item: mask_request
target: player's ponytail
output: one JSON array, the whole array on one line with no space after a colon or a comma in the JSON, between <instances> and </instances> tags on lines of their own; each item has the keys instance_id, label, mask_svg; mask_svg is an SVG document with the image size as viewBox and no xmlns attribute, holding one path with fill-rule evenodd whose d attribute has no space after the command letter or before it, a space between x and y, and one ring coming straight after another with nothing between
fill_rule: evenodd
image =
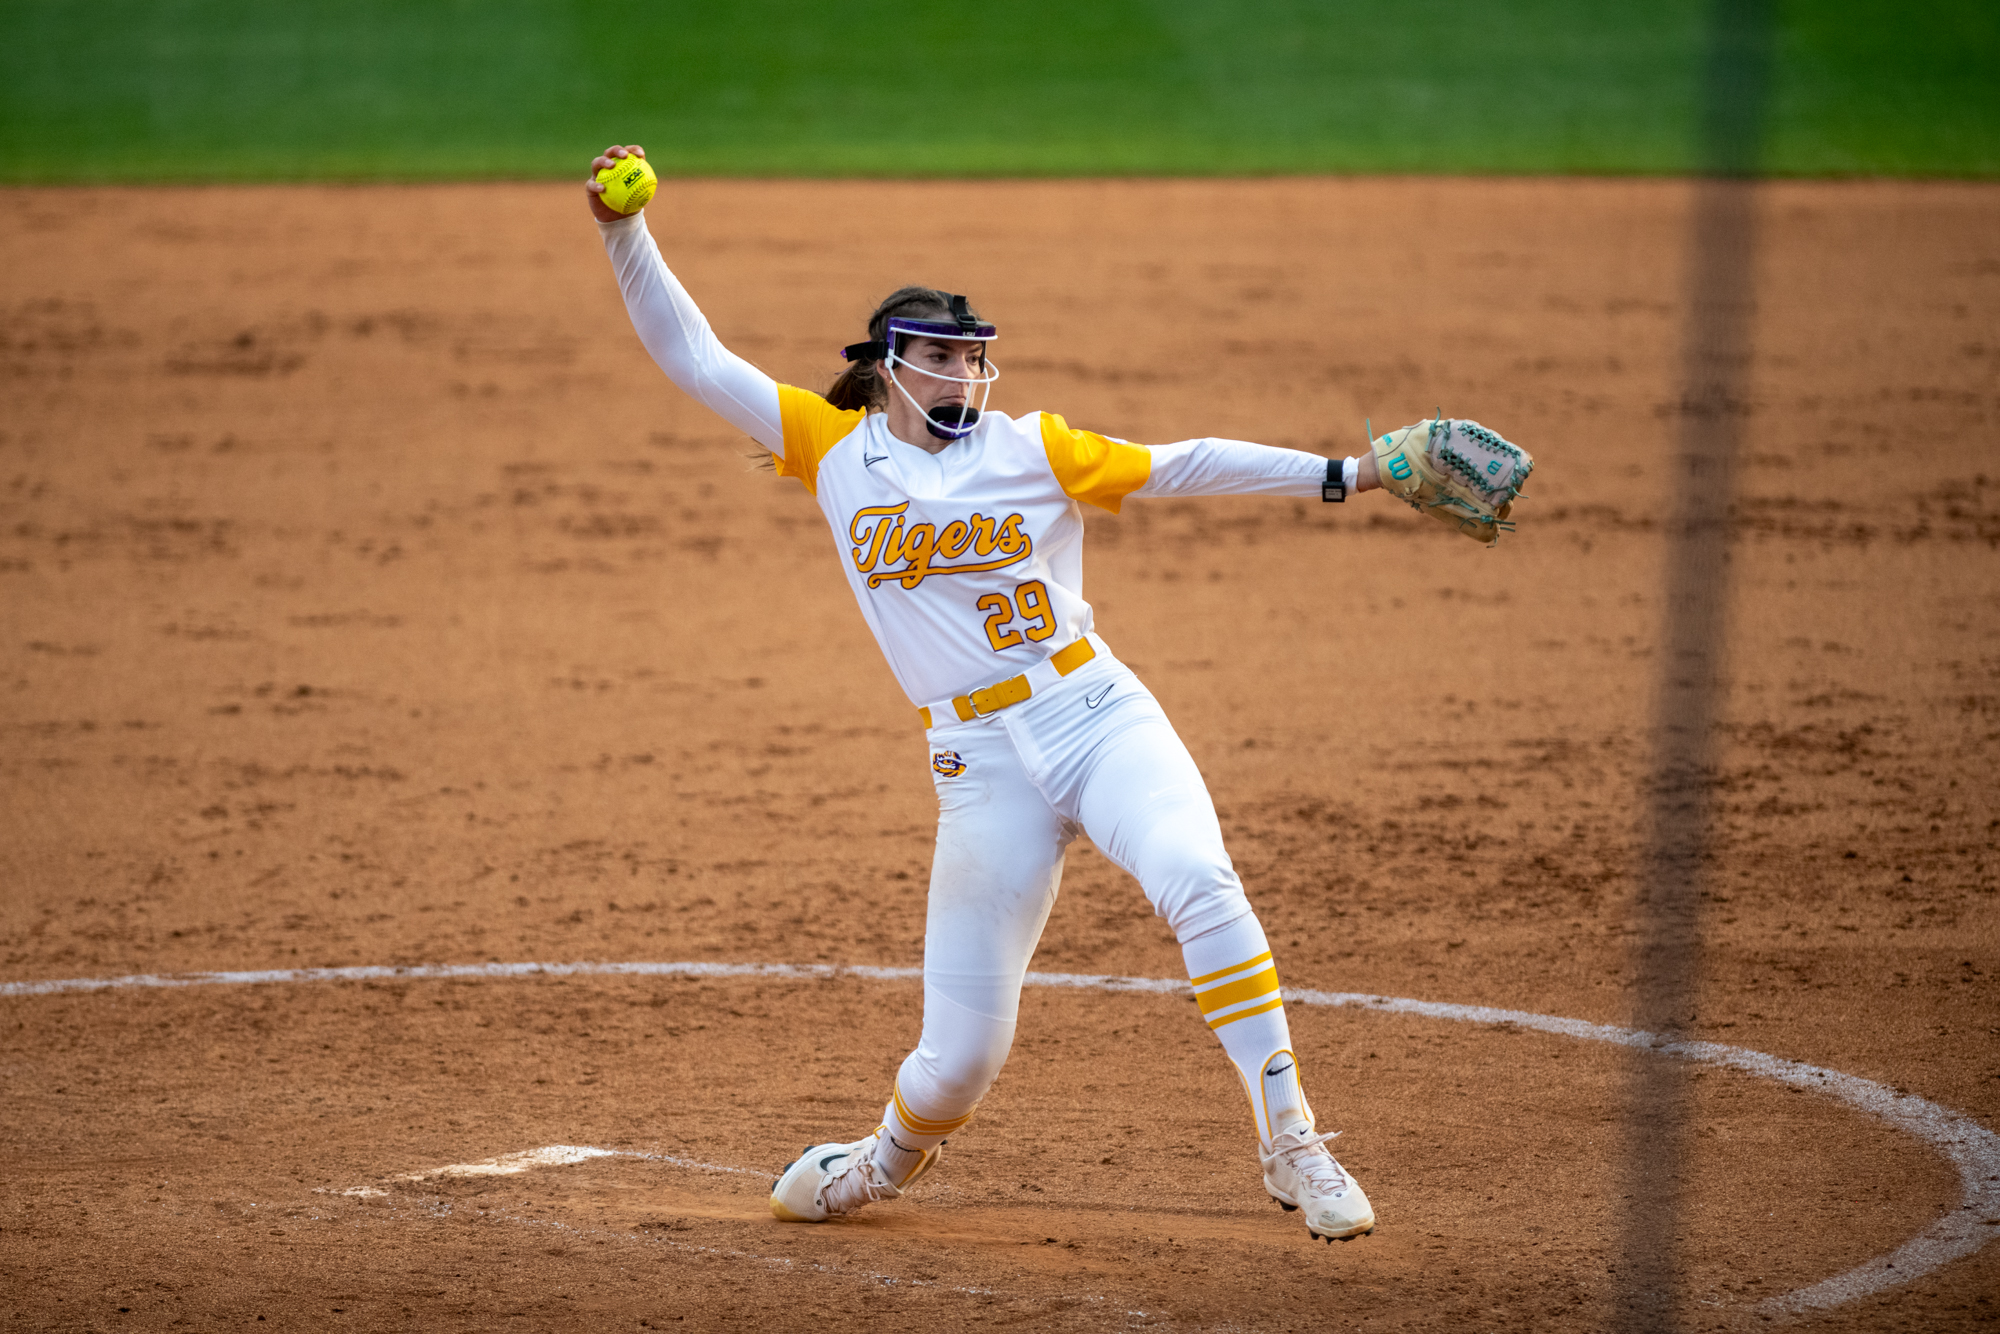
<instances>
[{"instance_id":1,"label":"player's ponytail","mask_svg":"<svg viewBox=\"0 0 2000 1334\"><path fill-rule=\"evenodd\" d=\"M920 319L929 317L950 318L950 294L921 285L907 285L895 291L878 306L868 322L868 340L885 341L887 321L893 317ZM836 379L824 396L831 405L840 410L881 409L887 406L887 389L878 372L879 363L872 361L851 362Z\"/></svg>"}]
</instances>

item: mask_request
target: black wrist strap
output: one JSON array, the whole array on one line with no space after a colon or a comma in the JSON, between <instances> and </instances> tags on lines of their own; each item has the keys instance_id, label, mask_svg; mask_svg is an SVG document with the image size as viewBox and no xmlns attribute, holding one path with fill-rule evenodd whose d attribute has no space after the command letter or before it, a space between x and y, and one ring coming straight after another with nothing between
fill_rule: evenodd
<instances>
[{"instance_id":1,"label":"black wrist strap","mask_svg":"<svg viewBox=\"0 0 2000 1334\"><path fill-rule=\"evenodd\" d=\"M1343 503L1347 497L1348 489L1344 482L1344 459L1328 458L1326 474L1322 487L1322 501L1330 503Z\"/></svg>"}]
</instances>

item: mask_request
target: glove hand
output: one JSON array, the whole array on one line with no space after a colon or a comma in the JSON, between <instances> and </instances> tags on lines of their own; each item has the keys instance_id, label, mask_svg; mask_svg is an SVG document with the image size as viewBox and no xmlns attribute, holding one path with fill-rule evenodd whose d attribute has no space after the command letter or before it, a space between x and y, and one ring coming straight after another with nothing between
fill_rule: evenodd
<instances>
[{"instance_id":1,"label":"glove hand","mask_svg":"<svg viewBox=\"0 0 2000 1334\"><path fill-rule=\"evenodd\" d=\"M1513 531L1510 510L1534 464L1528 453L1474 421L1438 418L1391 432L1372 443L1381 486L1392 494L1472 538L1494 546L1501 531Z\"/></svg>"}]
</instances>

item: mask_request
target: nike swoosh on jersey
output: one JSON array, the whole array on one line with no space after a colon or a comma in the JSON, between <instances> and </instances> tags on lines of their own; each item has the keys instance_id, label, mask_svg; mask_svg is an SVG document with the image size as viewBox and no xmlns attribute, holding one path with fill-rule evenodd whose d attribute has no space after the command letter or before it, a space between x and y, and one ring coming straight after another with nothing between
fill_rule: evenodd
<instances>
[{"instance_id":1,"label":"nike swoosh on jersey","mask_svg":"<svg viewBox=\"0 0 2000 1334\"><path fill-rule=\"evenodd\" d=\"M872 466L887 459L889 455L869 456L864 453L864 466Z\"/></svg>"},{"instance_id":2,"label":"nike swoosh on jersey","mask_svg":"<svg viewBox=\"0 0 2000 1334\"><path fill-rule=\"evenodd\" d=\"M1093 694L1086 697L1086 706L1091 709L1095 709L1109 693L1113 687L1108 685Z\"/></svg>"}]
</instances>

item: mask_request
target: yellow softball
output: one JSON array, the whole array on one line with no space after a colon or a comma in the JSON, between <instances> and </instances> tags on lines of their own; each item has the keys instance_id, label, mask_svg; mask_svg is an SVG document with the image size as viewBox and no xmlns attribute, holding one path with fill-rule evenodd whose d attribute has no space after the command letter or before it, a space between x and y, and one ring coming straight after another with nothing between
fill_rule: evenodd
<instances>
[{"instance_id":1,"label":"yellow softball","mask_svg":"<svg viewBox=\"0 0 2000 1334\"><path fill-rule=\"evenodd\" d=\"M605 185L606 189L600 197L607 207L622 214L636 213L650 201L657 187L657 176L644 158L629 156L617 160L613 165L595 173L595 179Z\"/></svg>"}]
</instances>

